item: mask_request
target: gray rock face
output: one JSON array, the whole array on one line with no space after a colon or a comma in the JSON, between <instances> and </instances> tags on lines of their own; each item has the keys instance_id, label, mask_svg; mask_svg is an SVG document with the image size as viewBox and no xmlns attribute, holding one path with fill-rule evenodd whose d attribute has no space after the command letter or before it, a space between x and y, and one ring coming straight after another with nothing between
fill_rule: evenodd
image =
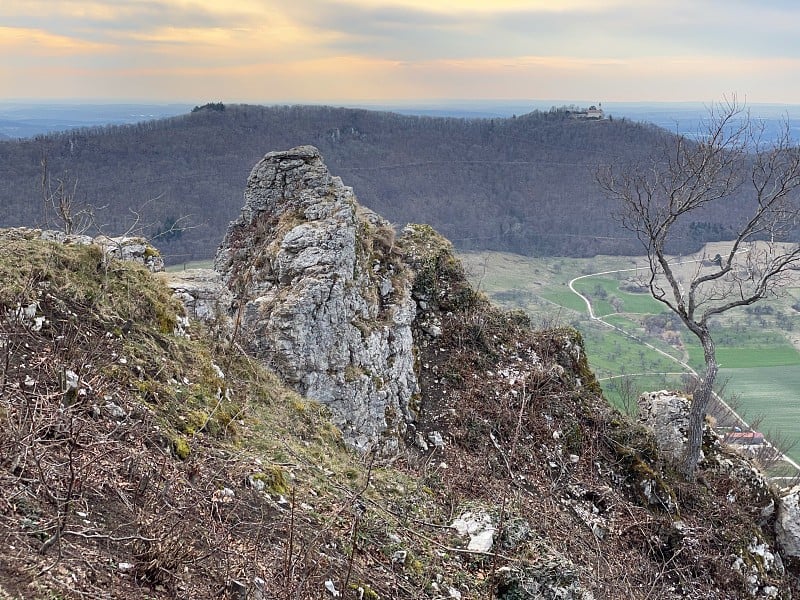
<instances>
[{"instance_id":1,"label":"gray rock face","mask_svg":"<svg viewBox=\"0 0 800 600\"><path fill-rule=\"evenodd\" d=\"M583 588L579 580L580 569L561 556L544 557L533 566L525 566L503 567L497 570L499 583L497 596L498 600L595 600L592 592Z\"/></svg>"},{"instance_id":2,"label":"gray rock face","mask_svg":"<svg viewBox=\"0 0 800 600\"><path fill-rule=\"evenodd\" d=\"M795 559L800 559L800 486L795 486L779 498L777 514L777 519L775 525L776 541L785 556Z\"/></svg>"},{"instance_id":3,"label":"gray rock face","mask_svg":"<svg viewBox=\"0 0 800 600\"><path fill-rule=\"evenodd\" d=\"M245 193L245 203L240 218L231 224L215 260L215 267L234 297L232 317L246 347L304 395L328 405L349 444L364 449L377 440L383 452L392 452L411 417L409 402L418 390L413 361L411 324L416 314L409 274L393 256L394 231L385 220L358 205L351 188L345 187L339 178L330 175L316 148L304 146L287 151L269 153L252 169Z\"/></svg>"},{"instance_id":4,"label":"gray rock face","mask_svg":"<svg viewBox=\"0 0 800 600\"><path fill-rule=\"evenodd\" d=\"M638 400L639 412L637 421L653 429L660 451L674 460L678 460L682 457L687 442L688 420L690 401L686 398L673 392L661 391L642 394Z\"/></svg>"},{"instance_id":5,"label":"gray rock face","mask_svg":"<svg viewBox=\"0 0 800 600\"><path fill-rule=\"evenodd\" d=\"M207 322L222 319L228 321L227 311L232 301L231 294L224 285L220 276L217 272L211 269L191 269L167 274L165 278L166 283L183 303L189 316ZM230 323L227 328L230 329Z\"/></svg>"}]
</instances>

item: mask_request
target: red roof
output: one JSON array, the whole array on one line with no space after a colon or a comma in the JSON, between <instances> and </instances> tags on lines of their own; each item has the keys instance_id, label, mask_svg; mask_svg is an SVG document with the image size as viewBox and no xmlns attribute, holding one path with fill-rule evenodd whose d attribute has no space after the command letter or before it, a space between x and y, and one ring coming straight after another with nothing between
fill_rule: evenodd
<instances>
[{"instance_id":1,"label":"red roof","mask_svg":"<svg viewBox=\"0 0 800 600\"><path fill-rule=\"evenodd\" d=\"M764 443L764 437L762 433L755 431L742 431L740 432L729 432L725 437L724 441L729 444L750 445L759 445Z\"/></svg>"}]
</instances>

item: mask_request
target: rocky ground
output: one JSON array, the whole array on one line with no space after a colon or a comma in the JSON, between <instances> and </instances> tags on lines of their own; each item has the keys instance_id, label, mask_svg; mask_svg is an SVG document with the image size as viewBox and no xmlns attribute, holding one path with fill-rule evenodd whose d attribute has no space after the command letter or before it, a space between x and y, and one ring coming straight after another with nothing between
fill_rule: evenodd
<instances>
[{"instance_id":1,"label":"rocky ground","mask_svg":"<svg viewBox=\"0 0 800 600\"><path fill-rule=\"evenodd\" d=\"M681 441L681 398L654 394L645 412L671 415L659 436L608 407L588 366L579 334L569 329L532 331L525 314L501 312L469 286L448 242L427 226L409 226L396 236L383 220L360 207L353 194L330 174L313 148L270 154L251 174L242 218L229 231L214 271L169 281L136 263L111 256L99 244L42 238L38 231L5 231L0 238L0 541L0 598L425 598L571 599L788 598L797 593L794 496L780 498L749 463L708 434L697 481L678 478L669 455Z\"/></svg>"}]
</instances>

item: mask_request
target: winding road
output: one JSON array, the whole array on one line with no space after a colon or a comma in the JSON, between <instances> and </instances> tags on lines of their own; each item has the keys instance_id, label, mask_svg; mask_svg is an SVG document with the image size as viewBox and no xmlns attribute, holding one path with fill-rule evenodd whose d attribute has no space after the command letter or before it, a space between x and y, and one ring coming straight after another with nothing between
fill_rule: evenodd
<instances>
[{"instance_id":1,"label":"winding road","mask_svg":"<svg viewBox=\"0 0 800 600\"><path fill-rule=\"evenodd\" d=\"M679 373L651 373L661 375L690 374L699 379L699 374L688 364L682 360L664 351L607 321L601 316L595 315L590 299L576 289L574 284L580 280L598 276L628 272L647 270L649 267L635 267L626 269L608 270L579 276L570 280L568 284L571 291L583 300L586 306L588 315L591 320L610 328L644 346L658 353L679 365L684 370ZM714 397L734 418L740 422L743 429L751 429L750 425L731 407L719 396L714 391ZM793 467L800 473L800 465L784 453L778 451L785 462ZM704 259L693 259L669 264L674 265L699 262ZM618 375L599 379L599 381L608 380L625 376ZM649 372L636 375L650 375ZM772 446L767 440L765 443Z\"/></svg>"}]
</instances>

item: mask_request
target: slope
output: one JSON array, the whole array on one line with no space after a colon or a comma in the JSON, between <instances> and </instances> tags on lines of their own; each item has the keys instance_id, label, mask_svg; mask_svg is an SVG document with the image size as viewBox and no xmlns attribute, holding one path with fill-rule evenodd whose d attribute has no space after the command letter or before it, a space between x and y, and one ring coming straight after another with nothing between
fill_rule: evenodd
<instances>
[{"instance_id":1,"label":"slope","mask_svg":"<svg viewBox=\"0 0 800 600\"><path fill-rule=\"evenodd\" d=\"M241 202L240 183L266 148L286 148L310 143L321 149L333 172L358 189L362 203L400 226L408 222L428 222L462 249L495 249L527 254L589 256L599 253L632 252L638 245L611 217L612 210L595 185L592 174L599 163L630 161L650 153L667 132L621 119L590 122L571 119L565 110L538 111L510 119L463 119L405 116L384 112L312 106L228 106L223 110L202 110L178 117L134 125L79 130L27 140L0 143L0 205L4 206L0 226L58 224L53 214L42 209L41 162L45 156L54 185L61 178L69 190L76 183L76 205L96 206L95 224L116 235L133 227L151 237L162 234L158 242L170 263L211 257L229 221L235 217ZM169 229L180 217L188 217L191 228L178 232ZM725 215L708 217L715 222L729 218ZM692 232L687 232L687 244L695 243Z\"/></svg>"},{"instance_id":2,"label":"slope","mask_svg":"<svg viewBox=\"0 0 800 600\"><path fill-rule=\"evenodd\" d=\"M607 408L586 362L579 337L571 330L532 332L524 315L499 311L468 286L450 244L429 228L416 227L401 249L415 273L416 294L426 294L438 312L442 335L416 348L422 392L417 428L401 452L389 460L347 451L323 408L285 389L274 376L198 323L188 322L160 279L139 266L106 258L98 247L41 241L35 231L5 231L0 239L1 313L0 477L4 494L0 502L0 598L319 598L340 595L345 598L693 598L788 597L794 576L778 567L769 520L762 510L772 499L744 462L710 442L702 484L677 481L648 432Z\"/></svg>"}]
</instances>

